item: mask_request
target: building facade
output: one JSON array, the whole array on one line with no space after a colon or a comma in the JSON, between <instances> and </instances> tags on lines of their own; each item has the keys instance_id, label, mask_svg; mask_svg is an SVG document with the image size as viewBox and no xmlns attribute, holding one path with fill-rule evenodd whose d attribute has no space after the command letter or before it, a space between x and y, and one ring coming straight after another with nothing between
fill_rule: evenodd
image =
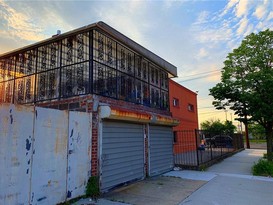
<instances>
[{"instance_id":1,"label":"building facade","mask_svg":"<svg viewBox=\"0 0 273 205\"><path fill-rule=\"evenodd\" d=\"M23 48L4 54L0 56L0 103L24 104L57 109L92 113L92 122L89 122L93 133L90 137L92 142L90 176L99 176L100 182L100 190L104 192L122 184L152 176L171 170L174 166L173 159L173 146L172 127L177 125L179 121L171 116L169 101L169 76L177 76L177 68L101 21L51 38Z\"/></svg>"},{"instance_id":2,"label":"building facade","mask_svg":"<svg viewBox=\"0 0 273 205\"><path fill-rule=\"evenodd\" d=\"M179 125L178 125L173 128L174 134L174 154L179 153L183 151L187 151L196 149L195 144L195 134L194 130L198 128L198 123L197 100L197 93L194 92L188 89L172 80L169 80L169 85L170 107L170 111L172 112L172 116L176 118L180 121ZM189 150L186 150L185 147L180 146L186 146L190 144L192 146L188 146Z\"/></svg>"}]
</instances>

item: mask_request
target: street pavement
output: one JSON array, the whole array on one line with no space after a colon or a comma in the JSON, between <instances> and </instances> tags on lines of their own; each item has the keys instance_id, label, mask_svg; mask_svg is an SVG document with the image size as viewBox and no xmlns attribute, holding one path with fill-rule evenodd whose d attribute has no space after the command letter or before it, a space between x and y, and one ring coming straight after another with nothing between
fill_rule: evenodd
<instances>
[{"instance_id":1,"label":"street pavement","mask_svg":"<svg viewBox=\"0 0 273 205\"><path fill-rule=\"evenodd\" d=\"M266 150L251 149L247 149L228 158L219 163L212 166L205 171L194 171L188 170L172 171L167 173L160 177L148 179L114 191L109 193L97 202L87 199L75 203L75 205L134 205L151 205L155 204L164 205L247 205L273 205L273 178L267 177L261 177L253 176L251 172L251 166L262 157Z\"/></svg>"}]
</instances>

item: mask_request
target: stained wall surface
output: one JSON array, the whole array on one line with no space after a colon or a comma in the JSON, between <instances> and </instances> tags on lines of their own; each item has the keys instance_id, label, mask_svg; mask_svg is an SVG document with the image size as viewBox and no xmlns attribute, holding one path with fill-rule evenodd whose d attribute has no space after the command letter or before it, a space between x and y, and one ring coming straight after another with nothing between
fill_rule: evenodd
<instances>
[{"instance_id":1,"label":"stained wall surface","mask_svg":"<svg viewBox=\"0 0 273 205\"><path fill-rule=\"evenodd\" d=\"M0 170L0 204L12 205L13 204L56 204L64 201L84 194L85 187L91 171L91 125L90 127L91 117L89 113L70 112L30 106L22 106L10 104L2 104L0 107Z\"/></svg>"}]
</instances>

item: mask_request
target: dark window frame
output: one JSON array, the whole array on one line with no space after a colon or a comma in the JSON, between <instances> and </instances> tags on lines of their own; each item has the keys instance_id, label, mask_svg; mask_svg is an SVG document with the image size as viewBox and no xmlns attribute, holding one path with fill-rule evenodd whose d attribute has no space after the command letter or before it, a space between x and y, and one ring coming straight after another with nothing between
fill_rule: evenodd
<instances>
[{"instance_id":1,"label":"dark window frame","mask_svg":"<svg viewBox=\"0 0 273 205\"><path fill-rule=\"evenodd\" d=\"M189 103L188 104L187 109L189 110L187 111L194 112L195 111L194 106L193 104Z\"/></svg>"},{"instance_id":2,"label":"dark window frame","mask_svg":"<svg viewBox=\"0 0 273 205\"><path fill-rule=\"evenodd\" d=\"M179 108L180 106L179 99L174 97L173 98L173 107L175 107Z\"/></svg>"}]
</instances>

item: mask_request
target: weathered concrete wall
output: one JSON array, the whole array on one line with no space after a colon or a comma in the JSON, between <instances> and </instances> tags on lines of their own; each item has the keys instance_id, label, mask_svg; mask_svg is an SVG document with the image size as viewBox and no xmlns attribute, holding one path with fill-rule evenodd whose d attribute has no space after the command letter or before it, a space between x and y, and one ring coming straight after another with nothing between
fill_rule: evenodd
<instances>
[{"instance_id":1,"label":"weathered concrete wall","mask_svg":"<svg viewBox=\"0 0 273 205\"><path fill-rule=\"evenodd\" d=\"M0 204L10 205L17 204L28 204L29 198L31 172L32 144L34 107L26 107L10 105L1 105L0 108Z\"/></svg>"},{"instance_id":2,"label":"weathered concrete wall","mask_svg":"<svg viewBox=\"0 0 273 205\"><path fill-rule=\"evenodd\" d=\"M84 194L85 186L90 175L91 169L91 114L55 110L44 108L6 104L1 104L0 109L0 184L0 204L10 205L17 204L55 204Z\"/></svg>"}]
</instances>

